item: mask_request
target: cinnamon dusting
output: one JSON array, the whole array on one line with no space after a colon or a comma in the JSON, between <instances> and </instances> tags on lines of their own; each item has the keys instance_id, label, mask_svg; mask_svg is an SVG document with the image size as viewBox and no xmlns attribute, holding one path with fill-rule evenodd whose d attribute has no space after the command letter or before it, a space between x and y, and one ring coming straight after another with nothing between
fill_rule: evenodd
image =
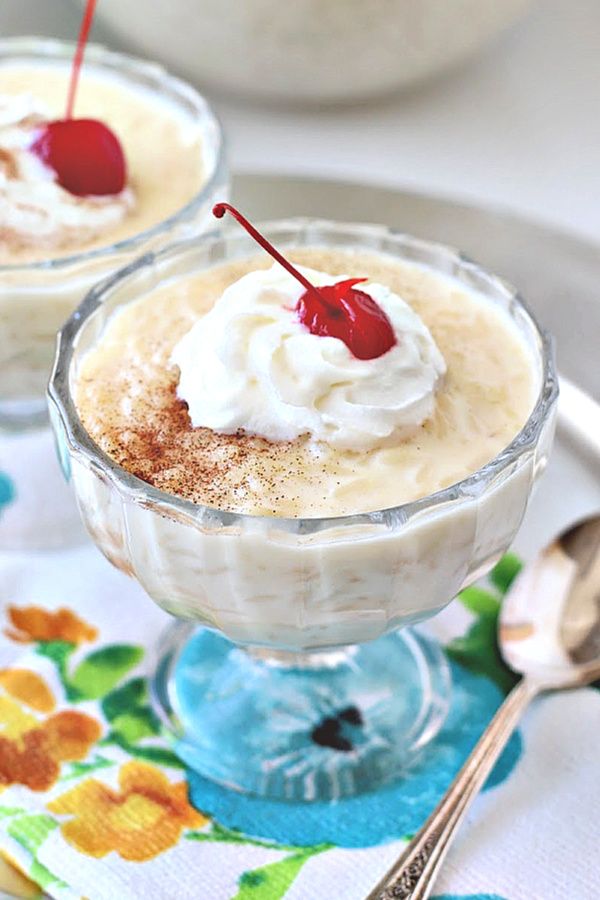
<instances>
[{"instance_id":1,"label":"cinnamon dusting","mask_svg":"<svg viewBox=\"0 0 600 900\"><path fill-rule=\"evenodd\" d=\"M246 433L224 434L192 427L185 404L177 396L178 370L169 363L173 346L222 293L225 287L253 268L270 264L263 257L240 260L168 283L127 306L109 322L100 339L80 364L75 398L83 424L100 447L123 468L157 488L192 501L226 511L285 516L335 516L386 508L421 497L471 474L511 441L531 409L533 377L529 360L516 336L487 304L461 292L438 276L375 254L336 250L302 249L290 254L296 261L337 276L368 272L372 280L384 283L410 303L428 325L448 364L448 377L439 392L435 415L410 440L364 453L339 450L301 438L291 442L274 443Z\"/></svg>"}]
</instances>

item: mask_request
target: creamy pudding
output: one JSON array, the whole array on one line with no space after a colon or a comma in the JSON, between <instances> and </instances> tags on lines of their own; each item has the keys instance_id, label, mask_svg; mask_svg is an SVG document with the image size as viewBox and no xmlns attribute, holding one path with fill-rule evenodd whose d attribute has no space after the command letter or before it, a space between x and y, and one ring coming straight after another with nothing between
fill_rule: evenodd
<instances>
[{"instance_id":1,"label":"creamy pudding","mask_svg":"<svg viewBox=\"0 0 600 900\"><path fill-rule=\"evenodd\" d=\"M93 285L144 253L166 246L170 241L198 234L206 225L215 196L228 190L220 127L207 103L195 90L157 66L93 46L88 47L78 81L69 82L74 55L73 44L32 38L0 39L0 468L16 486L14 500L0 515L0 547L12 549L57 547L83 539L75 505L65 502L63 481L50 445L45 392L52 363L57 330ZM35 448L23 455L16 446L22 431L28 431L28 446L34 443L32 428L38 436ZM39 515L40 496L49 512L44 520ZM67 97L74 97L73 117L68 116Z\"/></svg>"},{"instance_id":2,"label":"creamy pudding","mask_svg":"<svg viewBox=\"0 0 600 900\"><path fill-rule=\"evenodd\" d=\"M155 602L179 619L159 641L151 689L153 708L185 765L226 786L281 800L333 799L375 787L399 774L440 728L447 710L449 681L444 655L423 635L402 628L436 614L465 586L496 563L516 534L534 481L544 468L552 438L557 389L550 342L509 287L451 250L381 228L310 220L275 222L260 232L233 207L219 202L214 215L230 212L254 239L232 230L174 246L130 266L89 296L62 329L48 397L59 451L89 533L110 561L137 580ZM256 256L257 242L278 262Z\"/></svg>"},{"instance_id":3,"label":"creamy pudding","mask_svg":"<svg viewBox=\"0 0 600 900\"><path fill-rule=\"evenodd\" d=\"M187 204L199 190L206 177L200 128L186 112L146 88L96 66L84 66L75 107L77 118L97 118L110 126L122 143L127 163L126 189L115 195L104 197L77 197L56 183L51 172L29 149L42 124L63 116L70 75L70 64L42 62L24 65L17 62L3 62L0 57L0 266L35 262L113 244L145 231L168 218Z\"/></svg>"},{"instance_id":4,"label":"creamy pudding","mask_svg":"<svg viewBox=\"0 0 600 900\"><path fill-rule=\"evenodd\" d=\"M288 254L316 284L352 277L368 276L364 291L378 298L397 330L398 345L377 359L357 360L339 339L311 335L295 321L293 309L303 288L277 264L271 267L268 258L253 258L214 268L162 286L132 303L115 315L80 367L75 395L84 427L104 451L123 468L163 491L226 511L286 517L340 516L397 506L434 493L471 475L511 442L532 411L538 386L530 352L507 314L480 295L431 270L380 254L332 249L302 249ZM248 421L243 420L247 404L255 405Z\"/></svg>"},{"instance_id":5,"label":"creamy pudding","mask_svg":"<svg viewBox=\"0 0 600 900\"><path fill-rule=\"evenodd\" d=\"M369 277L355 286L379 299L378 348L363 347L361 329L343 340L315 334L298 320L298 287L285 280L247 237L204 237L143 261L89 297L63 330L50 391L53 420L66 473L73 482L84 524L102 551L118 567L137 578L149 595L169 613L218 629L232 641L292 651L314 650L367 641L435 614L462 588L487 570L509 546L522 519L533 481L544 468L552 438L556 391L549 343L510 288L448 249L375 227L295 220L271 225L266 236L326 291L341 273ZM436 494L429 493L466 475L470 477ZM366 358L350 355L346 339ZM423 498L398 507L393 505L416 495ZM389 325L393 338L380 346ZM310 328L320 327L315 310Z\"/></svg>"},{"instance_id":6,"label":"creamy pudding","mask_svg":"<svg viewBox=\"0 0 600 900\"><path fill-rule=\"evenodd\" d=\"M92 46L87 50L76 97L74 113L77 119L93 118L106 124L115 134L125 154L125 184L117 193L100 196L78 195L64 188L56 172L31 149L47 121L64 117L73 45L41 40L11 39L0 42L0 422L14 428L44 414L44 396L57 329L94 283L143 252L196 232L203 227L215 192L226 189L220 129L205 101L190 87L155 66Z\"/></svg>"}]
</instances>

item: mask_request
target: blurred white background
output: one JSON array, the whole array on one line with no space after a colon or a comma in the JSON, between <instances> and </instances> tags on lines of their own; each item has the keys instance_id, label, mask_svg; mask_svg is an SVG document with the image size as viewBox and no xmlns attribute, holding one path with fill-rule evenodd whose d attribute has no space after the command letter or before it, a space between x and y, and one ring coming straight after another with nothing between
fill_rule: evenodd
<instances>
[{"instance_id":1,"label":"blurred white background","mask_svg":"<svg viewBox=\"0 0 600 900\"><path fill-rule=\"evenodd\" d=\"M278 108L262 108L224 98L212 97L229 135L232 166L237 171L264 171L319 175L411 188L508 207L598 240L600 234L600 0L541 0L529 15L476 59L420 89L384 101L321 111L291 111ZM79 23L69 0L0 0L0 34L37 34L76 37ZM100 41L107 37L97 25L92 36Z\"/></svg>"}]
</instances>

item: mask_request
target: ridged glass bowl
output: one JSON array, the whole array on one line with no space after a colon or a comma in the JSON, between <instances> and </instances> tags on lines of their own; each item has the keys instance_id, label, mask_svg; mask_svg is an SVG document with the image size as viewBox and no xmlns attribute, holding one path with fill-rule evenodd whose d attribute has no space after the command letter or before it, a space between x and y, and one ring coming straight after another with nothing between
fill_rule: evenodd
<instances>
[{"instance_id":1,"label":"ridged glass bowl","mask_svg":"<svg viewBox=\"0 0 600 900\"><path fill-rule=\"evenodd\" d=\"M198 234L214 221L210 214L213 203L227 194L229 182L222 130L209 104L194 88L171 75L159 66L93 45L86 49L86 67L121 79L126 84L153 94L159 104L167 103L199 129L201 144L197 165L204 175L202 186L186 205L152 227L123 240L67 256L51 257L36 262L0 265L0 470L14 485L14 501L3 510L0 519L0 549L55 549L81 540L83 536L79 519L50 448L45 392L54 356L56 332L95 283L146 251L161 249L171 242ZM0 41L0 65L24 65L70 66L74 51L73 43L37 38L9 38Z\"/></svg>"},{"instance_id":2,"label":"ridged glass bowl","mask_svg":"<svg viewBox=\"0 0 600 900\"><path fill-rule=\"evenodd\" d=\"M528 421L509 446L473 475L446 489L408 504L358 515L298 519L234 514L199 505L162 492L124 471L103 453L82 427L72 394L80 363L114 312L164 282L256 252L252 239L236 231L187 242L142 258L93 290L62 330L49 391L51 415L65 474L73 483L85 525L103 553L118 567L136 578L154 601L181 621L161 643L154 682L154 704L182 759L206 776L239 789L281 798L308 799L349 795L395 777L442 725L448 701L448 670L439 648L407 627L438 613L463 587L488 570L508 548L522 520L534 482L545 467L553 436L557 383L550 340L512 288L454 250L376 226L338 224L324 221L292 220L263 226L264 234L280 248L314 246L366 250L425 265L506 309L530 350L538 396Z\"/></svg>"},{"instance_id":3,"label":"ridged glass bowl","mask_svg":"<svg viewBox=\"0 0 600 900\"><path fill-rule=\"evenodd\" d=\"M194 88L171 75L160 66L91 44L86 50L86 66L123 80L127 84L153 93L159 102L166 103L198 125L202 143L202 156L197 161L205 176L201 188L185 206L147 230L120 241L66 256L52 257L36 262L0 265L0 427L18 429L46 419L45 391L54 355L55 335L63 322L96 282L146 251L155 250L207 228L212 205L228 188L228 176L221 128L209 104ZM70 65L75 47L73 43L37 38L7 38L0 41L0 65Z\"/></svg>"}]
</instances>

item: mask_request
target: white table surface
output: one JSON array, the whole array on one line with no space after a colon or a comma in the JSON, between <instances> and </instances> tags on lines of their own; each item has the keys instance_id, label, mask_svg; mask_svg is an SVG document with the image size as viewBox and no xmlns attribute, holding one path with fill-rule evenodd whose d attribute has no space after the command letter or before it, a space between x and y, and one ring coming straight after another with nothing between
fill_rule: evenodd
<instances>
[{"instance_id":1,"label":"white table surface","mask_svg":"<svg viewBox=\"0 0 600 900\"><path fill-rule=\"evenodd\" d=\"M232 166L237 170L312 174L407 187L504 206L598 239L600 231L600 0L540 0L529 16L477 60L410 95L352 108L316 112L264 109L220 98L214 99L230 138ZM2 0L0 7L0 34L36 33L74 37L79 23L69 0ZM105 36L96 28L97 39Z\"/></svg>"}]
</instances>

